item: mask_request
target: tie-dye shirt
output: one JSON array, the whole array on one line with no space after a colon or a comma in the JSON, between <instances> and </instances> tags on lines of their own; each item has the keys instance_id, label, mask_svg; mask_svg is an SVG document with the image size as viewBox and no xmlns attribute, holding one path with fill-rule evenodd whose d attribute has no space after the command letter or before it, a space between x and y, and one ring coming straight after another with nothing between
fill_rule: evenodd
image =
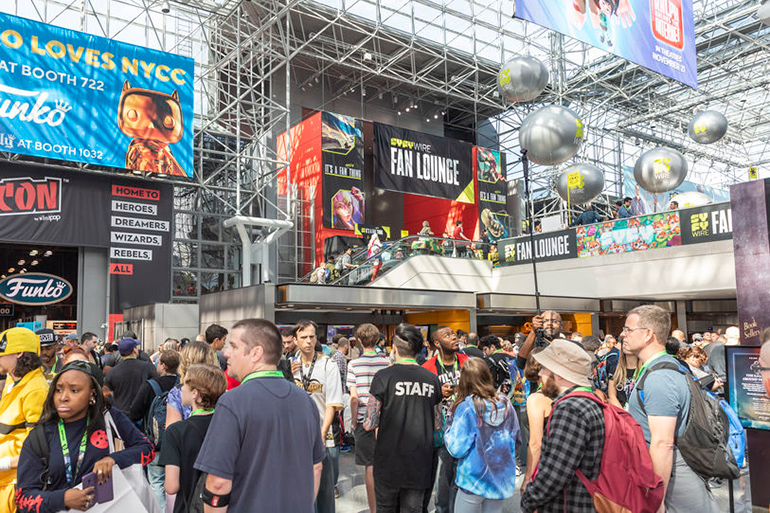
<instances>
[{"instance_id":1,"label":"tie-dye shirt","mask_svg":"<svg viewBox=\"0 0 770 513\"><path fill-rule=\"evenodd\" d=\"M445 434L446 448L452 456L459 459L455 481L456 485L465 492L489 499L506 499L514 496L516 474L515 451L519 438L519 426L516 413L507 398L500 396L495 403L485 400L486 409L482 421L478 417L472 397L467 397L456 409Z\"/></svg>"}]
</instances>

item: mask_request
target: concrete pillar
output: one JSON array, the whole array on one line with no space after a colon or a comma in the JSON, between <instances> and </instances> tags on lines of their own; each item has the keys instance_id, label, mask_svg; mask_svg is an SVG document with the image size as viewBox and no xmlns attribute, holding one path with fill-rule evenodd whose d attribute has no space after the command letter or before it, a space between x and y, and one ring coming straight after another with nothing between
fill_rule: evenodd
<instances>
[{"instance_id":1,"label":"concrete pillar","mask_svg":"<svg viewBox=\"0 0 770 513\"><path fill-rule=\"evenodd\" d=\"M676 313L678 329L685 333L685 340L689 341L690 338L687 327L686 305L686 301L681 301L676 301Z\"/></svg>"},{"instance_id":2,"label":"concrete pillar","mask_svg":"<svg viewBox=\"0 0 770 513\"><path fill-rule=\"evenodd\" d=\"M104 341L107 337L109 293L108 289L109 277L109 265L107 249L80 247L78 255L77 311L78 335L88 331L95 333Z\"/></svg>"}]
</instances>

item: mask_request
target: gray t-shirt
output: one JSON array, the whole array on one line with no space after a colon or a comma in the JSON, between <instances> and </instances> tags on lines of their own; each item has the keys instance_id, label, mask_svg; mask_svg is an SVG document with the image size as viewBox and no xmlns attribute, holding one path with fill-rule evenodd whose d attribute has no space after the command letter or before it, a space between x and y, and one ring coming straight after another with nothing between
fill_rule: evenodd
<instances>
[{"instance_id":1,"label":"gray t-shirt","mask_svg":"<svg viewBox=\"0 0 770 513\"><path fill-rule=\"evenodd\" d=\"M282 377L266 377L252 379L225 393L219 400L204 442L195 464L195 469L233 481L229 513L249 513L255 511L255 504L260 511L310 513L314 512L314 480L313 465L322 461L326 455L319 427L320 421L317 408L307 393Z\"/></svg>"},{"instance_id":2,"label":"gray t-shirt","mask_svg":"<svg viewBox=\"0 0 770 513\"><path fill-rule=\"evenodd\" d=\"M647 414L642 410L639 400L639 392L635 386L629 398L628 411L641 426L647 443L650 444L650 433L647 415L670 417L677 417L677 436L681 436L685 430L690 404L690 394L687 379L692 379L676 371L665 369L657 369L646 379L643 390L644 404ZM663 362L678 363L670 354L659 357L649 364L637 381L637 385L644 375L650 372L650 369Z\"/></svg>"}]
</instances>

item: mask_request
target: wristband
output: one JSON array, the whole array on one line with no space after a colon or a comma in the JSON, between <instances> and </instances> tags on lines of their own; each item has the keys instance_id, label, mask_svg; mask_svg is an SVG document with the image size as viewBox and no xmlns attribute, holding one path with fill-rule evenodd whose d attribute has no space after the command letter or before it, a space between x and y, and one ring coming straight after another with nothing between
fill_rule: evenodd
<instances>
[{"instance_id":1,"label":"wristband","mask_svg":"<svg viewBox=\"0 0 770 513\"><path fill-rule=\"evenodd\" d=\"M0 471L7 471L11 470L11 457L2 457L4 458L0 458Z\"/></svg>"},{"instance_id":2,"label":"wristband","mask_svg":"<svg viewBox=\"0 0 770 513\"><path fill-rule=\"evenodd\" d=\"M202 499L203 503L213 507L223 507L229 505L231 493L221 495L217 495L210 491L204 487L200 497Z\"/></svg>"}]
</instances>

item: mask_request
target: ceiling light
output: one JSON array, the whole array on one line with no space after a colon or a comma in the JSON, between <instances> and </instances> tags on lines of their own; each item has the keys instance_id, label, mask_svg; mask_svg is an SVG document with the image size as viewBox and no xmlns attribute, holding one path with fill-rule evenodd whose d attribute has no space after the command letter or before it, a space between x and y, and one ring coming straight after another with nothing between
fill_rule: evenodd
<instances>
[{"instance_id":1,"label":"ceiling light","mask_svg":"<svg viewBox=\"0 0 770 513\"><path fill-rule=\"evenodd\" d=\"M369 52L365 52L363 56L363 59L366 61L372 61L373 59L373 55Z\"/></svg>"},{"instance_id":2,"label":"ceiling light","mask_svg":"<svg viewBox=\"0 0 770 513\"><path fill-rule=\"evenodd\" d=\"M397 112L398 116L401 116L402 115L401 111L399 111Z\"/></svg>"},{"instance_id":3,"label":"ceiling light","mask_svg":"<svg viewBox=\"0 0 770 513\"><path fill-rule=\"evenodd\" d=\"M50 257L52 255L52 251L51 250L47 250L43 255L45 257Z\"/></svg>"},{"instance_id":4,"label":"ceiling light","mask_svg":"<svg viewBox=\"0 0 770 513\"><path fill-rule=\"evenodd\" d=\"M23 274L24 273L26 273L26 269L21 269L19 272Z\"/></svg>"},{"instance_id":5,"label":"ceiling light","mask_svg":"<svg viewBox=\"0 0 770 513\"><path fill-rule=\"evenodd\" d=\"M163 2L161 10L164 14L168 14L170 11L171 10L170 7L168 0L167 0Z\"/></svg>"},{"instance_id":6,"label":"ceiling light","mask_svg":"<svg viewBox=\"0 0 770 513\"><path fill-rule=\"evenodd\" d=\"M14 273L16 269L13 267L12 267L8 269L9 274L10 273Z\"/></svg>"},{"instance_id":7,"label":"ceiling light","mask_svg":"<svg viewBox=\"0 0 770 513\"><path fill-rule=\"evenodd\" d=\"M434 119L438 119L438 114L434 114Z\"/></svg>"},{"instance_id":8,"label":"ceiling light","mask_svg":"<svg viewBox=\"0 0 770 513\"><path fill-rule=\"evenodd\" d=\"M25 264L27 262L23 259L20 260L16 263L21 266Z\"/></svg>"},{"instance_id":9,"label":"ceiling light","mask_svg":"<svg viewBox=\"0 0 770 513\"><path fill-rule=\"evenodd\" d=\"M364 87L362 87L362 96L366 96L366 88Z\"/></svg>"},{"instance_id":10,"label":"ceiling light","mask_svg":"<svg viewBox=\"0 0 770 513\"><path fill-rule=\"evenodd\" d=\"M314 79L316 84L318 84L320 81L319 77L317 76L316 75L315 79Z\"/></svg>"},{"instance_id":11,"label":"ceiling light","mask_svg":"<svg viewBox=\"0 0 770 513\"><path fill-rule=\"evenodd\" d=\"M40 262L37 260L32 260L30 263L31 266L35 266Z\"/></svg>"},{"instance_id":12,"label":"ceiling light","mask_svg":"<svg viewBox=\"0 0 770 513\"><path fill-rule=\"evenodd\" d=\"M0 279L5 279L6 277L6 276L4 273L1 277L0 275Z\"/></svg>"},{"instance_id":13,"label":"ceiling light","mask_svg":"<svg viewBox=\"0 0 770 513\"><path fill-rule=\"evenodd\" d=\"M32 256L36 256L38 253L39 252L35 249L31 250L33 251L30 251L29 255Z\"/></svg>"},{"instance_id":14,"label":"ceiling light","mask_svg":"<svg viewBox=\"0 0 770 513\"><path fill-rule=\"evenodd\" d=\"M405 110L405 112L409 113L408 112L410 111L410 107L407 107Z\"/></svg>"},{"instance_id":15,"label":"ceiling light","mask_svg":"<svg viewBox=\"0 0 770 513\"><path fill-rule=\"evenodd\" d=\"M426 122L430 123L428 122L430 122L430 118L426 118Z\"/></svg>"}]
</instances>

